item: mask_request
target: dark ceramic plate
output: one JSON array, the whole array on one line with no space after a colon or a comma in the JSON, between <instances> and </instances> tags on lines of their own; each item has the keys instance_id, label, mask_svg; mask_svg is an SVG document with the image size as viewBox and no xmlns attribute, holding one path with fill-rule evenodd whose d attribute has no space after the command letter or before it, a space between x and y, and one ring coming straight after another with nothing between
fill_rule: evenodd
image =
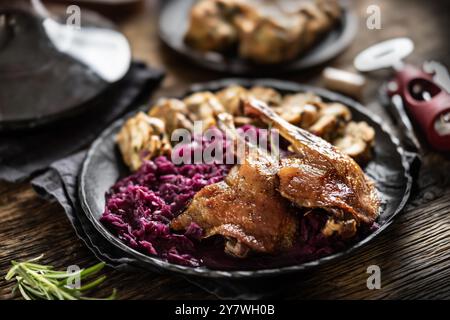
<instances>
[{"instance_id":1,"label":"dark ceramic plate","mask_svg":"<svg viewBox=\"0 0 450 320\"><path fill-rule=\"evenodd\" d=\"M270 75L297 71L319 65L335 57L345 49L352 41L357 31L357 17L351 9L348 1L341 1L341 5L343 9L343 15L337 26L316 43L312 48L295 59L291 61L274 65L265 65L255 64L241 58L236 55L232 56L227 56L213 52L203 53L187 46L184 42L184 36L188 27L190 9L196 0L167 0L162 3L161 7L159 23L159 35L163 42L170 48L206 68L238 75Z\"/></svg>"},{"instance_id":2,"label":"dark ceramic plate","mask_svg":"<svg viewBox=\"0 0 450 320\"><path fill-rule=\"evenodd\" d=\"M274 88L285 94L296 92L312 91L320 96L326 101L336 101L341 102L350 107L355 120L366 121L376 130L376 140L373 160L363 169L376 183L382 202L379 220L380 228L372 234L345 250L310 262L283 267L250 271L227 271L213 270L206 267L192 268L169 263L154 257L143 254L128 247L104 227L99 221L103 211L105 202L105 192L120 178L128 174L115 143L114 138L125 120L121 119L112 124L92 145L83 164L79 184L79 194L83 210L96 229L115 246L128 255L132 256L152 270L157 269L207 277L230 277L235 278L265 276L309 269L347 255L354 250L366 244L386 229L393 219L403 208L409 197L413 180L411 166L414 154L404 151L400 145L399 141L385 125L379 117L371 113L357 102L337 94L321 89L288 82L268 79L257 80L229 79L193 85L187 94L197 91L209 90L216 91L231 84L240 84L247 87L254 85L262 85Z\"/></svg>"}]
</instances>

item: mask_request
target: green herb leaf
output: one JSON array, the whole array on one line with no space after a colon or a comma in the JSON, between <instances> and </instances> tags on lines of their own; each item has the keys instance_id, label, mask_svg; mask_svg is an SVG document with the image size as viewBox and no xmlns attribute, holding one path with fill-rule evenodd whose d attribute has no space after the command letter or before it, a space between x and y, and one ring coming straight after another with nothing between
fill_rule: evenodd
<instances>
[{"instance_id":1,"label":"green herb leaf","mask_svg":"<svg viewBox=\"0 0 450 320\"><path fill-rule=\"evenodd\" d=\"M85 300L98 299L84 296L83 293L95 288L103 282L107 277L103 276L90 280L78 288L71 288L67 285L69 280L79 277L81 283L101 271L106 264L102 262L88 268L72 273L64 271L55 271L51 265L42 265L37 263L44 255L40 256L30 260L21 262L11 261L12 266L5 276L6 281L11 281L15 280L17 283L13 289L13 293L19 292L25 300L34 300L38 299L51 300L59 299L60 300ZM116 294L116 290L114 289L111 295L102 299L109 300L115 299Z\"/></svg>"}]
</instances>

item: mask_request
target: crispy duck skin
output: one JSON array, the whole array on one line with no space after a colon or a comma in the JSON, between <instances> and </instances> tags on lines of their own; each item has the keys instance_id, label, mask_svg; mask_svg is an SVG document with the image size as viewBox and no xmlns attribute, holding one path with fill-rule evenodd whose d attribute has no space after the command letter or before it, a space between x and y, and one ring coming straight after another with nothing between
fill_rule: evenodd
<instances>
[{"instance_id":1,"label":"crispy duck skin","mask_svg":"<svg viewBox=\"0 0 450 320\"><path fill-rule=\"evenodd\" d=\"M220 182L202 188L194 197L186 211L172 221L171 227L176 230L185 230L193 221L204 229L206 238L215 235L222 235L228 239L225 249L227 253L239 257L245 257L249 250L266 253L274 253L292 246L297 227L297 220L290 210L289 203L276 192L276 176L266 164L257 159L249 160L237 168L236 166L225 181Z\"/></svg>"},{"instance_id":2,"label":"crispy duck skin","mask_svg":"<svg viewBox=\"0 0 450 320\"><path fill-rule=\"evenodd\" d=\"M245 257L250 250L265 253L273 253L290 248L293 244L297 228L297 220L292 211L290 203L279 194L277 190L279 182L276 174L279 169L277 161L255 147L246 149L246 155L242 164L235 166L223 182L212 184L201 189L194 197L191 203L183 213L172 221L171 227L176 230L185 230L193 221L204 229L204 238L216 235L222 235L228 239L225 248L226 253L239 257Z\"/></svg>"},{"instance_id":3,"label":"crispy duck skin","mask_svg":"<svg viewBox=\"0 0 450 320\"><path fill-rule=\"evenodd\" d=\"M379 201L374 184L364 173L358 164L352 159L324 140L298 127L292 125L283 119L264 103L255 99L250 99L245 102L245 110L248 114L259 117L263 121L279 131L282 137L289 141L296 154L287 158L282 159L278 175L280 183L279 188L281 195L301 207L318 208L323 208L340 219L350 219L350 215L359 223L372 224L378 215Z\"/></svg>"}]
</instances>

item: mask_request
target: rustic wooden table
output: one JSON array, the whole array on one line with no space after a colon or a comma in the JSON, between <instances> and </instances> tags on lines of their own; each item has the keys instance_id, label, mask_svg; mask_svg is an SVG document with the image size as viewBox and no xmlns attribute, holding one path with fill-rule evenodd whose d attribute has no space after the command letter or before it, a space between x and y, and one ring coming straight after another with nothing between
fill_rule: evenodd
<instances>
[{"instance_id":1,"label":"rustic wooden table","mask_svg":"<svg viewBox=\"0 0 450 320\"><path fill-rule=\"evenodd\" d=\"M407 208L385 232L369 245L355 252L345 260L323 266L307 273L292 275L292 286L286 287L279 298L369 299L450 298L450 161L448 157L428 152L424 158L424 164L420 173L418 187ZM10 293L12 285L3 279L12 259L28 259L45 252L45 262L61 268L73 264L85 266L98 262L94 256L75 235L61 207L40 199L27 182L18 184L0 183L0 298L5 299L13 298ZM407 60L413 63L421 63L427 59L441 60L449 67L449 18L450 6L448 1L419 1L402 0L388 1L365 0L355 2L356 9L360 16L359 32L353 44L342 55L330 62L332 66L350 69L353 58L360 50L380 40L398 36L412 37L416 45L415 51ZM224 76L200 69L166 49L158 40L155 23L156 19L155 1L147 1L116 21L120 28L130 40L135 58L143 60L155 66L164 66L168 74L157 95L177 94L190 83L215 79ZM149 273L131 274L107 269L108 280L98 294L106 294L117 287L121 299L213 299L214 297L176 275L163 276ZM370 108L386 117L375 102L376 89L387 74L382 73L371 79L363 102ZM382 30L368 30L365 23L366 11L369 4L379 5L381 9ZM366 267L374 264L381 267L382 285L381 290L368 290L366 286ZM320 85L320 67L284 78L289 80Z\"/></svg>"}]
</instances>

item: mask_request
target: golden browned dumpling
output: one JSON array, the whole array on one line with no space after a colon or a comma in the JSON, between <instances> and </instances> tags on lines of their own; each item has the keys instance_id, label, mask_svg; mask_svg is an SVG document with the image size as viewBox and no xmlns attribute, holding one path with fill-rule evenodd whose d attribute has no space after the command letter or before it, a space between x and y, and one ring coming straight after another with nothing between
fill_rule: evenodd
<instances>
[{"instance_id":1,"label":"golden browned dumpling","mask_svg":"<svg viewBox=\"0 0 450 320\"><path fill-rule=\"evenodd\" d=\"M345 128L343 135L339 137L332 141L333 144L345 153L357 161L358 163L363 164L370 160L372 153L372 148L374 144L375 138L375 130L371 127L364 121L360 122L355 122L351 121Z\"/></svg>"},{"instance_id":2,"label":"golden browned dumpling","mask_svg":"<svg viewBox=\"0 0 450 320\"><path fill-rule=\"evenodd\" d=\"M188 111L187 107L183 101L176 99L161 99L150 109L148 114L152 117L158 118L164 121L165 125L165 129L168 135L170 136L174 130L181 128L192 129L193 125L189 118Z\"/></svg>"},{"instance_id":3,"label":"golden browned dumpling","mask_svg":"<svg viewBox=\"0 0 450 320\"><path fill-rule=\"evenodd\" d=\"M240 30L240 39L239 52L240 56L247 58L259 63L276 63L295 58L299 54L302 44L301 39L305 30L306 20L302 15L295 15L289 16L287 15L283 17L260 17Z\"/></svg>"},{"instance_id":4,"label":"golden browned dumpling","mask_svg":"<svg viewBox=\"0 0 450 320\"><path fill-rule=\"evenodd\" d=\"M304 129L307 129L314 123L318 120L319 116L320 109L322 108L323 104L319 97L311 93L298 93L296 94L286 95L283 99L280 107L275 110L280 114L282 118L291 123Z\"/></svg>"},{"instance_id":5,"label":"golden browned dumpling","mask_svg":"<svg viewBox=\"0 0 450 320\"><path fill-rule=\"evenodd\" d=\"M203 51L216 51L221 52L235 48L241 57L263 64L273 64L293 59L302 52L310 48L323 34L332 29L336 22L341 17L341 11L337 0L202 0L192 7L190 18L190 24L185 39L190 46Z\"/></svg>"},{"instance_id":6,"label":"golden browned dumpling","mask_svg":"<svg viewBox=\"0 0 450 320\"><path fill-rule=\"evenodd\" d=\"M248 94L248 90L241 86L233 85L221 90L216 93L216 97L218 98L220 102L223 106L226 112L234 116L241 116L243 113L243 102L242 100L246 98Z\"/></svg>"},{"instance_id":7,"label":"golden browned dumpling","mask_svg":"<svg viewBox=\"0 0 450 320\"><path fill-rule=\"evenodd\" d=\"M192 94L188 96L183 100L186 105L191 121L201 121L202 129L203 131L211 127L216 125L216 116L221 113L225 111L223 105L219 101L215 95L210 92L206 91L204 92L199 92Z\"/></svg>"},{"instance_id":8,"label":"golden browned dumpling","mask_svg":"<svg viewBox=\"0 0 450 320\"><path fill-rule=\"evenodd\" d=\"M223 51L228 49L238 42L238 31L234 22L242 15L247 14L251 9L244 5L243 1L237 0L202 0L192 7L190 14L190 22L188 30L185 36L185 40L187 44L201 51Z\"/></svg>"},{"instance_id":9,"label":"golden browned dumpling","mask_svg":"<svg viewBox=\"0 0 450 320\"><path fill-rule=\"evenodd\" d=\"M323 105L320 110L318 119L313 125L308 128L308 131L328 141L330 141L334 138L342 133L345 128L346 124L351 120L351 113L347 106L340 103L328 103Z\"/></svg>"},{"instance_id":10,"label":"golden browned dumpling","mask_svg":"<svg viewBox=\"0 0 450 320\"><path fill-rule=\"evenodd\" d=\"M169 140L165 131L165 123L160 119L149 116L140 111L137 115L127 120L116 137L116 140L122 155L124 161L132 171L137 170L142 164L144 160L148 160L160 155L170 155L171 149L171 145Z\"/></svg>"},{"instance_id":11,"label":"golden browned dumpling","mask_svg":"<svg viewBox=\"0 0 450 320\"><path fill-rule=\"evenodd\" d=\"M316 3L311 2L305 4L303 8L300 11L304 17L306 17L307 22L305 25L305 31L302 43L305 49L309 47L316 41L318 37L322 35L325 31L329 30L334 22Z\"/></svg>"},{"instance_id":12,"label":"golden browned dumpling","mask_svg":"<svg viewBox=\"0 0 450 320\"><path fill-rule=\"evenodd\" d=\"M277 106L281 103L282 99L282 97L280 93L272 88L261 86L253 86L249 91L249 95L252 97L262 101L266 103L271 106Z\"/></svg>"}]
</instances>

